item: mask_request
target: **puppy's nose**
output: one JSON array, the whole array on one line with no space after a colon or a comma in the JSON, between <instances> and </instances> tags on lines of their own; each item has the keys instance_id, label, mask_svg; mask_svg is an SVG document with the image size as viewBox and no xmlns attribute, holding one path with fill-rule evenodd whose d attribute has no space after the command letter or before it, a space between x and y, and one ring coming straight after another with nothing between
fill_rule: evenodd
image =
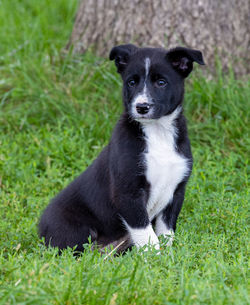
<instances>
[{"instance_id":1,"label":"puppy's nose","mask_svg":"<svg viewBox=\"0 0 250 305\"><path fill-rule=\"evenodd\" d=\"M136 109L139 114L144 114L148 113L151 106L149 104L145 103L139 103L136 105Z\"/></svg>"}]
</instances>

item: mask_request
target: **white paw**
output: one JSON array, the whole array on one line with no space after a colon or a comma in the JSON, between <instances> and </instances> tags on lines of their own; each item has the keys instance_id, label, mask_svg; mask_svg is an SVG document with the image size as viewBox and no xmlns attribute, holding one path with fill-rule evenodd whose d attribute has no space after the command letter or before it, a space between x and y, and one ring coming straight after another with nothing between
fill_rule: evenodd
<instances>
[{"instance_id":1,"label":"white paw","mask_svg":"<svg viewBox=\"0 0 250 305\"><path fill-rule=\"evenodd\" d=\"M126 222L126 226L130 234L132 240L135 246L138 248L144 247L146 245L148 246L144 248L147 249L153 246L156 250L159 250L160 249L159 240L154 231L151 224L144 228L134 228L130 227Z\"/></svg>"},{"instance_id":2,"label":"white paw","mask_svg":"<svg viewBox=\"0 0 250 305\"><path fill-rule=\"evenodd\" d=\"M148 250L154 249L158 251L160 250L160 245L159 241L156 243L150 243L150 242L146 244L146 246L144 249L145 252L150 251ZM136 248L140 248L143 246L138 246L140 247L136 246L138 247ZM144 246L145 246L144 244L143 247ZM158 252L157 254L159 254Z\"/></svg>"},{"instance_id":3,"label":"white paw","mask_svg":"<svg viewBox=\"0 0 250 305\"><path fill-rule=\"evenodd\" d=\"M174 239L174 233L172 230L164 234L161 234L167 242L166 245L167 246L171 247L173 243Z\"/></svg>"}]
</instances>

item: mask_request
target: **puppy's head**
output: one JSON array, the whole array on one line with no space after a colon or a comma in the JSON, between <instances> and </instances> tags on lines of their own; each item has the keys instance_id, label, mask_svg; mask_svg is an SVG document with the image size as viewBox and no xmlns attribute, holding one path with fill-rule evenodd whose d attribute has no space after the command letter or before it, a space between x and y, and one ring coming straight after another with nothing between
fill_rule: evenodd
<instances>
[{"instance_id":1,"label":"puppy's head","mask_svg":"<svg viewBox=\"0 0 250 305\"><path fill-rule=\"evenodd\" d=\"M189 75L193 68L193 62L204 65L202 54L200 51L179 47L169 50L157 48L139 48L131 44L115 46L110 53L110 60L115 60L117 71L121 74L123 81L123 97L125 108L132 119L139 121L143 121L151 119L157 119L165 115L171 114L182 101L184 92L184 79Z\"/></svg>"}]
</instances>

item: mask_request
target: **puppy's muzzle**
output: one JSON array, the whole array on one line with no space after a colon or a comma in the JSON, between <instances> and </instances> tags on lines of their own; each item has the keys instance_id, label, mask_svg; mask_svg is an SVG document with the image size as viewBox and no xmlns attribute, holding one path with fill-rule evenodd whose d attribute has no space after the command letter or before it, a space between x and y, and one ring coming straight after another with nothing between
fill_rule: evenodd
<instances>
[{"instance_id":1,"label":"puppy's muzzle","mask_svg":"<svg viewBox=\"0 0 250 305\"><path fill-rule=\"evenodd\" d=\"M147 103L138 103L136 106L136 111L140 114L147 114L149 111L151 107L151 105Z\"/></svg>"}]
</instances>

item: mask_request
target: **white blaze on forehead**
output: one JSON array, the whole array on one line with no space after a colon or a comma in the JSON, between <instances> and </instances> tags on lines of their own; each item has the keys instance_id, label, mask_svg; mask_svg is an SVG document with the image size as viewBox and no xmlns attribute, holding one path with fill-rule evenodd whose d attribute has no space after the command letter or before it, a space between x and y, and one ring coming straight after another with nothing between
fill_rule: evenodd
<instances>
[{"instance_id":1,"label":"white blaze on forehead","mask_svg":"<svg viewBox=\"0 0 250 305\"><path fill-rule=\"evenodd\" d=\"M146 84L146 80L149 73L150 65L150 60L147 56L147 58L145 58L145 75L144 86L143 91L136 96L134 100L134 102L135 104L140 103L149 103L151 102L151 98L149 94L148 93Z\"/></svg>"},{"instance_id":2,"label":"white blaze on forehead","mask_svg":"<svg viewBox=\"0 0 250 305\"><path fill-rule=\"evenodd\" d=\"M149 58L146 58L145 61L145 82L146 80L146 79L149 73L150 65L151 62Z\"/></svg>"},{"instance_id":3,"label":"white blaze on forehead","mask_svg":"<svg viewBox=\"0 0 250 305\"><path fill-rule=\"evenodd\" d=\"M138 115L136 108L136 105L140 104L144 104L144 103L148 104L152 104L152 99L150 94L146 85L146 81L149 73L151 63L149 58L147 56L144 61L145 69L145 73L144 86L142 91L138 93L137 94L133 99L132 104L131 110L133 115L135 116ZM152 109L150 112L151 112L152 115Z\"/></svg>"}]
</instances>

